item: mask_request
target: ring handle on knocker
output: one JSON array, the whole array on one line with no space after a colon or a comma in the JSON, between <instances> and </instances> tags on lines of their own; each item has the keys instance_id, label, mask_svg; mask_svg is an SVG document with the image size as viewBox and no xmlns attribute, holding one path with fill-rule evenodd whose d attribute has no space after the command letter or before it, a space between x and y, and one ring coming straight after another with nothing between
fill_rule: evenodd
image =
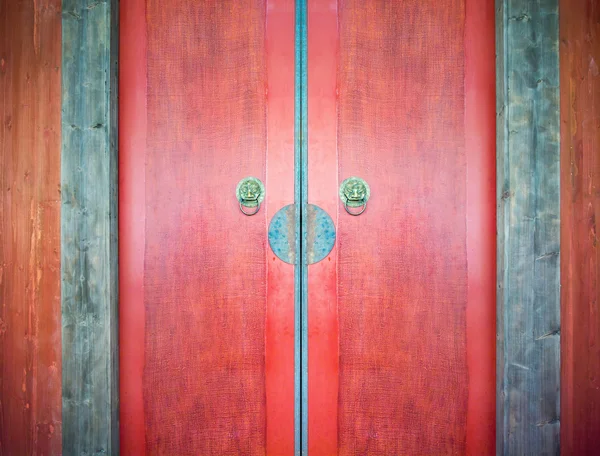
<instances>
[{"instance_id":1,"label":"ring handle on knocker","mask_svg":"<svg viewBox=\"0 0 600 456\"><path fill-rule=\"evenodd\" d=\"M242 201L240 201L239 206L242 213L247 216L252 216L256 214L260 209L260 202L256 207L255 205L255 210L252 212L246 212L244 209L244 207L249 207L244 205Z\"/></svg>"},{"instance_id":2,"label":"ring handle on knocker","mask_svg":"<svg viewBox=\"0 0 600 456\"><path fill-rule=\"evenodd\" d=\"M370 197L370 187L363 179L356 177L349 177L343 181L340 187L339 193L345 209L348 214L352 216L358 216L364 213L367 207L367 202ZM357 211L353 211L352 209L358 209Z\"/></svg>"},{"instance_id":3,"label":"ring handle on knocker","mask_svg":"<svg viewBox=\"0 0 600 456\"><path fill-rule=\"evenodd\" d=\"M240 211L247 216L253 216L259 212L261 204L264 199L265 193L265 189L263 184L259 179L252 177L246 177L239 182L236 188L236 198L238 199ZM248 211L248 207L253 210Z\"/></svg>"},{"instance_id":4,"label":"ring handle on knocker","mask_svg":"<svg viewBox=\"0 0 600 456\"><path fill-rule=\"evenodd\" d=\"M366 209L367 205L366 202L366 200L362 206L358 206L362 209L358 212L353 212L349 209L348 202L346 202L344 203L344 207L347 213L353 216L358 216L362 214Z\"/></svg>"}]
</instances>

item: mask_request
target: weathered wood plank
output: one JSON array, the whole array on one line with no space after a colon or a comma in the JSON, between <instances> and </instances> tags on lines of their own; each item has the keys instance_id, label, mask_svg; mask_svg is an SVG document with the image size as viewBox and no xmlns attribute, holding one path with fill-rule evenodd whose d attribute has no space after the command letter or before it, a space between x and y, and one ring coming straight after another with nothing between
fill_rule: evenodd
<instances>
[{"instance_id":1,"label":"weathered wood plank","mask_svg":"<svg viewBox=\"0 0 600 456\"><path fill-rule=\"evenodd\" d=\"M118 454L118 431L117 246L117 24L118 5L116 0L64 0L62 18L62 110L62 200L61 249L63 366L63 454Z\"/></svg>"},{"instance_id":2,"label":"weathered wood plank","mask_svg":"<svg viewBox=\"0 0 600 456\"><path fill-rule=\"evenodd\" d=\"M600 447L600 314L597 307L600 302L600 250L597 244L597 221L600 216L600 109L600 2L588 0L561 0L560 30L561 92L561 326L562 349L561 404L561 452L566 455L584 455L597 454Z\"/></svg>"},{"instance_id":3,"label":"weathered wood plank","mask_svg":"<svg viewBox=\"0 0 600 456\"><path fill-rule=\"evenodd\" d=\"M497 178L498 188L498 263L497 442L497 454L510 455L523 454L550 455L559 453L560 311L559 252L559 81L558 40L558 0L497 0L497 98L498 120Z\"/></svg>"},{"instance_id":4,"label":"weathered wood plank","mask_svg":"<svg viewBox=\"0 0 600 456\"><path fill-rule=\"evenodd\" d=\"M60 0L20 1L0 0L0 190L2 197L0 205L0 455L61 455L60 257L60 67L61 63L60 30Z\"/></svg>"}]
</instances>

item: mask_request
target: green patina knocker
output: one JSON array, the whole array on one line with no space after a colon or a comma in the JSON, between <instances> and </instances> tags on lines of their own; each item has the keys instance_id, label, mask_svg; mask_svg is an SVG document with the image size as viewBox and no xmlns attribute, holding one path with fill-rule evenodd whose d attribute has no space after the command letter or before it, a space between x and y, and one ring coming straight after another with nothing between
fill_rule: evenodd
<instances>
[{"instance_id":1,"label":"green patina knocker","mask_svg":"<svg viewBox=\"0 0 600 456\"><path fill-rule=\"evenodd\" d=\"M236 196L239 202L239 208L244 215L251 216L256 214L260 210L260 206L265 197L265 189L263 184L259 179L252 177L246 177L239 182L236 188ZM243 208L255 208L254 211L248 212Z\"/></svg>"},{"instance_id":2,"label":"green patina knocker","mask_svg":"<svg viewBox=\"0 0 600 456\"><path fill-rule=\"evenodd\" d=\"M370 189L367 183L363 179L356 177L349 177L342 182L339 193L345 209L347 213L353 216L361 215L366 209L368 201L370 197ZM360 208L359 212L354 212L349 208Z\"/></svg>"}]
</instances>

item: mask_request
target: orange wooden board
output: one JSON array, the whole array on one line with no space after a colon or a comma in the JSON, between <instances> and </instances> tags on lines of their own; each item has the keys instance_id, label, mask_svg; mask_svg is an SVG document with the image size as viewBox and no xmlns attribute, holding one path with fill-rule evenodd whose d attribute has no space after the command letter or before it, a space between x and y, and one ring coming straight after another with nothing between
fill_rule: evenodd
<instances>
[{"instance_id":1,"label":"orange wooden board","mask_svg":"<svg viewBox=\"0 0 600 456\"><path fill-rule=\"evenodd\" d=\"M50 0L37 2L0 1L0 190L2 194L0 215L0 454L13 455L45 454L59 455L62 447L61 352L60 228L61 58L61 9L59 1Z\"/></svg>"},{"instance_id":2,"label":"orange wooden board","mask_svg":"<svg viewBox=\"0 0 600 456\"><path fill-rule=\"evenodd\" d=\"M597 220L600 214L600 200L597 188L600 183L599 132L600 122L600 3L583 0L560 1L560 14L561 164L561 330L561 417L561 455L590 455L598 453L600 446L600 317L598 306L600 295L600 253L597 246Z\"/></svg>"}]
</instances>

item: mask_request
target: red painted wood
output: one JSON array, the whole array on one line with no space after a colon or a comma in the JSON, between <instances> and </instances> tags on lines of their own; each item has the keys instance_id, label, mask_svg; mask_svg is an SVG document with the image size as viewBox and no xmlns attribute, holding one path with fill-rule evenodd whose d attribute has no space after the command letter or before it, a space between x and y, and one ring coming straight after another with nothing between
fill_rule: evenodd
<instances>
[{"instance_id":1,"label":"red painted wood","mask_svg":"<svg viewBox=\"0 0 600 456\"><path fill-rule=\"evenodd\" d=\"M495 454L496 408L496 245L496 112L495 88L496 84L495 59L495 14L493 1L466 0L465 31L464 39L465 53L465 116L466 200L466 233L468 273L467 280L466 334L467 340L468 389L466 453L474 456Z\"/></svg>"},{"instance_id":2,"label":"red painted wood","mask_svg":"<svg viewBox=\"0 0 600 456\"><path fill-rule=\"evenodd\" d=\"M263 2L234 0L214 2L172 1L167 9L161 2L147 1L148 67L148 132L146 162L146 241L144 271L144 294L146 317L144 388L147 451L171 454L264 454L266 442L265 375L266 221L265 211L254 217L245 217L239 209L234 192L239 179L251 175L265 181L266 117L265 6Z\"/></svg>"},{"instance_id":3,"label":"red painted wood","mask_svg":"<svg viewBox=\"0 0 600 456\"><path fill-rule=\"evenodd\" d=\"M267 5L266 42L267 85L267 173L266 178L267 196L265 202L267 221L281 208L294 202L294 83L295 78L294 59L295 0L268 0ZM281 261L268 248L267 256L266 365L266 371L267 455L294 455L294 267Z\"/></svg>"},{"instance_id":4,"label":"red painted wood","mask_svg":"<svg viewBox=\"0 0 600 456\"><path fill-rule=\"evenodd\" d=\"M121 449L126 454L157 452L179 454L292 454L294 445L294 284L293 267L273 258L266 239L267 222L278 209L293 202L294 90L294 0L207 2L199 3L179 2L166 9L154 1L132 0L121 3L120 121ZM239 212L234 192L238 180L251 174L266 182L267 198L258 216L246 217Z\"/></svg>"},{"instance_id":5,"label":"red painted wood","mask_svg":"<svg viewBox=\"0 0 600 456\"><path fill-rule=\"evenodd\" d=\"M309 5L309 178L311 203L324 191L333 192L321 204L337 200L337 182L354 174L370 182L373 196L365 213L359 217L350 217L339 207L332 213L338 216L337 290L323 278L310 283L310 297L322 294L324 303L308 304L313 372L309 369L309 445L318 454L332 454L331 450L321 451L316 442L337 446L338 454L490 454L494 447L495 281L494 83L493 2L477 5L460 1L384 3L343 0L337 3L313 0ZM338 388L334 373L328 379L324 372L339 370L337 417L323 400L319 389ZM337 331L336 311L339 319L339 366L335 357L328 357L331 340L317 338L321 331ZM328 269L326 264L310 271L312 278ZM465 37L481 36L480 43L466 43ZM337 86L337 101L332 103L332 82ZM339 175L328 168L338 159ZM328 426L329 441L318 425ZM329 63L336 62L335 80ZM336 427L337 442L330 429Z\"/></svg>"},{"instance_id":6,"label":"red painted wood","mask_svg":"<svg viewBox=\"0 0 600 456\"><path fill-rule=\"evenodd\" d=\"M596 455L600 446L600 315L597 304L600 300L600 254L597 245L597 220L600 214L600 197L597 189L600 184L600 138L598 131L600 122L600 4L590 0L560 1L560 33L561 147L561 455Z\"/></svg>"},{"instance_id":7,"label":"red painted wood","mask_svg":"<svg viewBox=\"0 0 600 456\"><path fill-rule=\"evenodd\" d=\"M0 455L61 454L61 311L60 288L60 136L61 122L61 8L59 0L20 1L0 1L0 189L2 195L0 215Z\"/></svg>"},{"instance_id":8,"label":"red painted wood","mask_svg":"<svg viewBox=\"0 0 600 456\"><path fill-rule=\"evenodd\" d=\"M119 269L119 339L120 361L120 448L123 455L146 455L143 385L145 354L144 346L145 328L144 284L145 212L145 167L147 132L146 89L147 69L146 15L145 0L126 0L120 2L119 51Z\"/></svg>"},{"instance_id":9,"label":"red painted wood","mask_svg":"<svg viewBox=\"0 0 600 456\"><path fill-rule=\"evenodd\" d=\"M338 232L340 347L339 454L465 454L468 391L466 349L467 261L466 252L466 172L464 134L464 6L461 1L394 3L348 1L340 2L340 48L338 126L339 179L358 175L371 184L372 199L362 217L340 216Z\"/></svg>"},{"instance_id":10,"label":"red painted wood","mask_svg":"<svg viewBox=\"0 0 600 456\"><path fill-rule=\"evenodd\" d=\"M308 183L309 203L318 205L330 215L337 227L338 219L338 207L337 200L338 188L336 142L337 131L336 118L336 94L337 6L335 2L316 0L308 0L308 151L309 156L308 171ZM308 391L308 442L310 455L330 456L337 453L338 362L337 267L337 251L335 247L326 259L309 267L308 274Z\"/></svg>"},{"instance_id":11,"label":"red painted wood","mask_svg":"<svg viewBox=\"0 0 600 456\"><path fill-rule=\"evenodd\" d=\"M357 108L356 99L344 90L369 71L354 72L344 66L344 43L366 44L368 52L346 54L353 66L381 56L369 48L377 23L399 11L376 11L373 6L346 3L339 5L313 0L309 1L309 200L327 210L338 224L340 250L309 270L309 443L311 454L392 451L463 449L472 455L493 449L494 283L494 226L493 131L493 61L484 58L493 40L490 9L467 4L466 20L448 5L434 16L427 3L403 16L444 21L443 32L424 37L417 45L433 45L441 58L459 60L455 69L448 65L442 81L417 49L397 50L398 70L414 77L397 91L395 75L385 71L355 87L365 88L362 122L345 122ZM221 277L212 289L193 282L195 265L224 260L214 241L231 223L240 229L237 213L228 209L207 223L218 225L218 233L195 229L207 225L203 211L185 201L199 203L204 190L238 182L222 170L193 164L195 159L211 159L195 148L205 140L219 150L222 163L235 153L217 137L191 139L204 124L223 129L215 94L196 90L202 79L194 86L176 64L164 65L163 44L171 42L162 30L171 17L153 10L156 51L153 76L148 72L149 87L158 79L148 113L153 122L152 134L146 133L146 116L139 116L146 99L146 45L143 39L128 47L123 37L146 36L145 4L122 4L122 54L137 65L121 64L121 330L122 380L122 450L142 455L146 440L152 448L184 449L180 436L187 432L186 450L213 451L212 445L246 444L248 453L291 454L293 449L293 268L278 261L265 246L265 237L249 263L261 265L265 280L253 280L264 289L264 384L244 393L264 392L263 431L253 427L249 433L204 429L191 419L201 403L226 390L227 378L212 390L196 379L207 372L203 363L183 364L189 373L147 367L143 387L143 366L150 356L153 366L198 359L204 331L218 341L214 310L203 307L234 277ZM264 98L250 109L264 112L266 158L253 173L266 181L268 196L263 217L240 222L261 220L263 237L268 219L280 208L293 201L293 39L293 1L269 1L264 32L263 76ZM338 207L337 187L347 168L371 182L374 197L365 216L350 220ZM355 304L360 300L360 311L371 310L361 332L350 333L357 323ZM235 417L250 427L246 405L234 401ZM208 65L208 77L233 91L225 76L209 71L217 65ZM488 38L462 46L462 26L467 37L476 34ZM253 248L236 250L235 241L225 245L239 260ZM367 23L367 40L351 41L354 32ZM360 277L361 270L378 271L356 285L349 275ZM144 245L153 258L144 268L139 251ZM164 406L165 397L178 388L178 402ZM413 75L415 67L433 76L423 82ZM386 313L385 325L372 325L382 307ZM350 400L362 380L361 394L371 400ZM210 195L226 207L227 191ZM176 330L195 318L181 340ZM239 118L228 118L227 128L244 125ZM166 327L175 330L157 351ZM185 62L200 47L184 47ZM189 28L204 31L187 13ZM406 276L385 281L388 270ZM353 241L364 228L377 242L368 237ZM182 299L170 299L179 289L173 283L184 288ZM217 347L220 354L234 352L230 345ZM172 236L175 227L194 236ZM229 397L221 397L222 411L227 412ZM406 107L421 115L414 118L404 115ZM198 320L193 303L203 315L213 320ZM376 100L384 108L372 119ZM452 161L443 159L449 148L455 150ZM202 250L212 249L212 255L202 262ZM256 360L244 368L254 371L261 362ZM197 55L216 62L221 55ZM169 85L160 70L169 67ZM189 270L172 266L187 260ZM376 370L364 374L363 361ZM211 118L199 107L212 106ZM145 326L152 329L143 346ZM241 324L227 333L235 338ZM406 239L395 238L399 226ZM418 102L429 101L427 113ZM441 96L442 86L454 94ZM197 242L196 236L205 236L209 242ZM338 177L338 152L343 168ZM444 33L456 33L455 43ZM205 353L217 353L207 343ZM220 359L212 357L212 372ZM395 155L399 145L406 155ZM261 130L253 122L249 131ZM401 382L386 390L392 380ZM338 21L343 42L338 41ZM166 300L172 307L159 307Z\"/></svg>"}]
</instances>

